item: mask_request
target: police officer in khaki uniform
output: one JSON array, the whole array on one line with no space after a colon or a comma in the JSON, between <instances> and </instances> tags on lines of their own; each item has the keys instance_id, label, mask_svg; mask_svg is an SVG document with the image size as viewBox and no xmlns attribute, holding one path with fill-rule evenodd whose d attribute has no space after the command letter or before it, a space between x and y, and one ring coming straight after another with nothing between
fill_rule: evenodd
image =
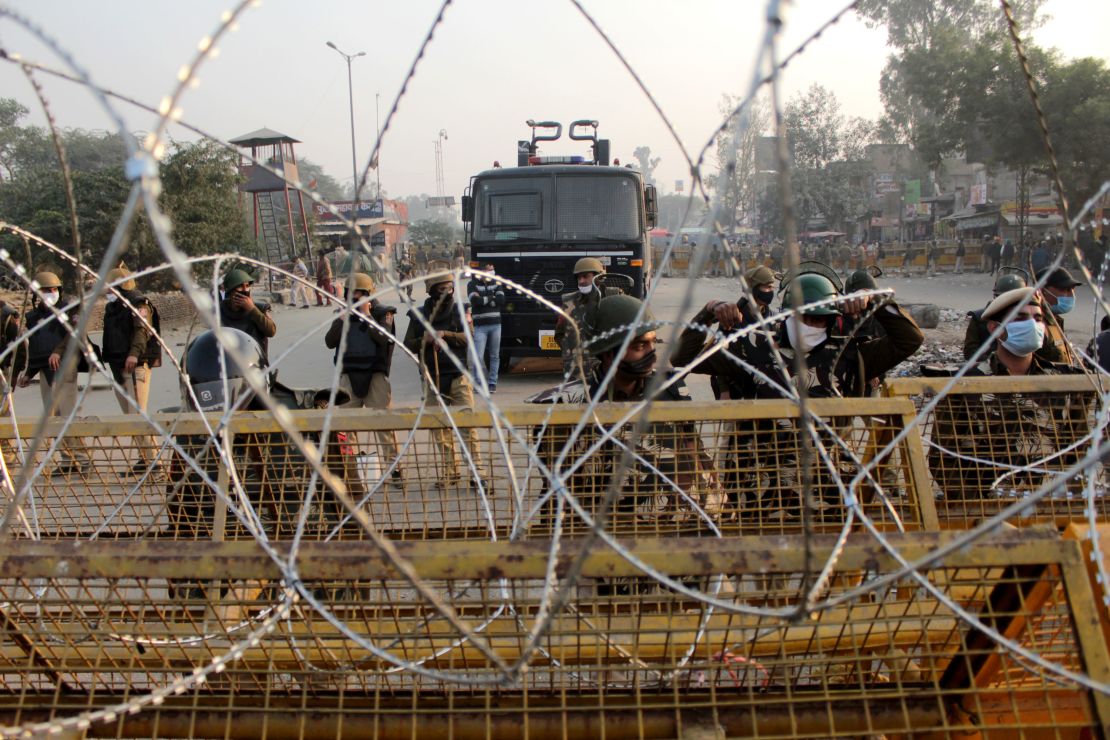
<instances>
[{"instance_id":1,"label":"police officer in khaki uniform","mask_svg":"<svg viewBox=\"0 0 1110 740\"><path fill-rule=\"evenodd\" d=\"M473 389L466 372L469 341L465 322L469 322L469 308L462 315L454 300L454 284L450 274L426 278L425 285L429 294L423 305L409 310L409 322L404 340L405 346L419 357L425 393L438 395L445 405L467 411L472 410L474 405ZM460 482L460 469L452 429L437 429L433 434L443 462L439 483L440 488L452 487ZM471 456L480 476L485 479L477 431L473 426L465 431ZM478 481L467 474L467 485L476 489ZM425 322L432 328L426 329Z\"/></svg>"},{"instance_id":2,"label":"police officer in khaki uniform","mask_svg":"<svg viewBox=\"0 0 1110 740\"><path fill-rule=\"evenodd\" d=\"M349 399L341 408L364 408L387 409L391 406L391 387L389 376L394 345L393 341L395 308L381 305L376 299L369 299L375 288L372 278L364 273L354 273L352 294L347 301L352 304L343 356L338 356L344 323L343 317L334 319L325 337L325 346L336 351L332 361L341 367L339 388L348 394ZM384 468L400 455L394 431L381 431L376 433ZM392 471L392 480L399 484L403 482L402 470L399 464ZM370 323L370 317L385 330Z\"/></svg>"},{"instance_id":3,"label":"police officer in khaki uniform","mask_svg":"<svg viewBox=\"0 0 1110 740\"><path fill-rule=\"evenodd\" d=\"M596 257L582 257L576 263L573 270L578 290L562 295L563 309L570 317L570 322L561 314L557 320L554 335L562 354L564 376L578 377L577 358L579 354L576 350L587 341L586 329L602 298L607 296L621 294L617 288L600 288L596 282L597 277L605 272L604 264ZM581 353L586 378L589 378L597 364L597 359L588 354Z\"/></svg>"},{"instance_id":4,"label":"police officer in khaki uniform","mask_svg":"<svg viewBox=\"0 0 1110 740\"><path fill-rule=\"evenodd\" d=\"M1061 368L1058 364L1046 360L1038 354L1046 339L1046 322L1044 309L1039 295L1033 288L1026 287L1005 292L993 300L982 312L989 332L993 332L1006 318L1014 307L1022 301L1028 301L1015 316L1004 323L1004 329L993 351L966 374L973 376L1026 375L1057 374Z\"/></svg>"},{"instance_id":5,"label":"police officer in khaki uniform","mask_svg":"<svg viewBox=\"0 0 1110 740\"><path fill-rule=\"evenodd\" d=\"M27 329L34 332L27 341L26 366L18 380L19 387L26 387L36 374L43 374L39 384L44 412L53 405L53 416L67 417L75 410L78 368L76 360L62 373L61 360L73 338L66 325L58 320L53 309L66 303L61 291L62 282L54 272L44 271L36 274L35 278L43 297L25 316ZM79 437L68 437L58 448L63 462L52 471L55 476L83 475L91 464L84 443ZM69 318L68 326L76 326L77 306L66 311Z\"/></svg>"},{"instance_id":6,"label":"police officer in khaki uniform","mask_svg":"<svg viewBox=\"0 0 1110 740\"><path fill-rule=\"evenodd\" d=\"M117 391L115 395L122 413L145 413L147 409L152 368L161 364L161 353L156 341L151 348L152 329L156 329L156 313L151 303L137 288L136 282L124 266L110 271L107 276L108 283L116 285L116 292L109 291L106 295L102 349L103 358L126 395ZM153 460L155 447L153 437L136 438L137 458L131 470L132 474L143 474ZM128 398L136 399L134 405Z\"/></svg>"}]
</instances>

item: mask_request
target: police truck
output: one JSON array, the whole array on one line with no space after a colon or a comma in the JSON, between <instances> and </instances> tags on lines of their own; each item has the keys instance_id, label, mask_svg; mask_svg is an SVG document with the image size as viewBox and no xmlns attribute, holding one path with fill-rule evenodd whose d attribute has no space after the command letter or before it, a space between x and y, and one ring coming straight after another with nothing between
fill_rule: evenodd
<instances>
[{"instance_id":1,"label":"police truck","mask_svg":"<svg viewBox=\"0 0 1110 740\"><path fill-rule=\"evenodd\" d=\"M644 184L640 171L610 163L610 142L597 136L598 121L578 119L569 125L569 140L589 143L590 155L540 155L539 143L559 141L564 129L560 122L528 120L532 139L518 141L517 167L494 167L473 176L462 200L462 215L472 268L492 264L498 274L561 306L563 294L578 290L572 272L575 261L584 256L596 257L606 266L607 274L599 279L603 287L617 287L640 299L646 294L651 276L650 231L656 223L657 199L654 186ZM557 315L528 295L510 291L502 315L501 367L506 368L513 357L558 356L560 348L554 337Z\"/></svg>"}]
</instances>

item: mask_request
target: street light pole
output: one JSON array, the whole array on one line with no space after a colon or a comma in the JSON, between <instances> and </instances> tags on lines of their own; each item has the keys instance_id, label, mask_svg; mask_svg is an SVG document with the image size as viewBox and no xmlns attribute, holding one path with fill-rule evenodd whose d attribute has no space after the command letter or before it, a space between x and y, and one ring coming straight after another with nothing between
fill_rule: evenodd
<instances>
[{"instance_id":1,"label":"street light pole","mask_svg":"<svg viewBox=\"0 0 1110 740\"><path fill-rule=\"evenodd\" d=\"M345 59L348 71L349 102L350 116L351 141L354 200L359 200L359 183L356 153L355 126L353 104L352 60L365 55L365 51L352 54L347 54L342 51L331 41L327 41L326 45L334 50ZM357 222L358 213L354 215Z\"/></svg>"},{"instance_id":2,"label":"street light pole","mask_svg":"<svg viewBox=\"0 0 1110 740\"><path fill-rule=\"evenodd\" d=\"M380 93L375 93L375 116L377 136L379 141L380 141L381 132L379 110ZM376 176L376 188L377 190L376 197L380 199L381 197L380 176L380 149L375 168Z\"/></svg>"}]
</instances>

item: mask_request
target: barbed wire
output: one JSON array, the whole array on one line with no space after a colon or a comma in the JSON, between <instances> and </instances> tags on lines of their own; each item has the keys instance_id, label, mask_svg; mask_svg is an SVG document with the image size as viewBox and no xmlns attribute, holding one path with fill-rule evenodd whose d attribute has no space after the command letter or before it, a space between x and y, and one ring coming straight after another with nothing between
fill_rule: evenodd
<instances>
[{"instance_id":1,"label":"barbed wire","mask_svg":"<svg viewBox=\"0 0 1110 740\"><path fill-rule=\"evenodd\" d=\"M88 293L79 279L76 300L49 309L70 337L60 368L65 372L83 357L160 437L159 456L173 454L232 513L282 573L272 604L252 617L188 638L152 638L117 630L107 636L118 643L153 646L208 645L216 657L160 686L110 706L0 729L3 736L81 729L150 707L201 685L232 664L283 622L289 625L310 610L372 658L336 661L340 671L363 671L371 661L381 661L383 674L410 674L451 686L511 686L520 683L536 656L560 666L558 654L545 644L557 621L568 614L588 627L629 665L670 681L688 666L703 641L715 612L773 621L752 635L779 629L910 579L965 625L986 635L1028 672L1110 695L1110 685L1035 652L985 621L922 572L950 555L990 536L1081 475L1094 561L1108 606L1110 591L1097 530L1096 474L1110 446L1104 439L1108 411L1104 372L1078 348L1100 408L1089 431L1061 448L1020 465L986 460L926 439L945 456L995 467L992 488L1014 475L1057 471L1048 463L1083 455L1066 470L916 561L908 558L864 506L864 492L874 493L897 532L907 530L878 470L911 434L920 434L937 408L985 354L1030 299L1015 305L970 359L877 450L866 457L809 403L806 386L788 380L806 373L804 353L785 354L771 342L776 378L731 348L801 317L800 309L781 310L731 331L686 320L707 255L696 252L674 318L646 319L661 281L654 281L634 321L597 338L621 338L614 355L620 357L643 328L669 329L668 350L687 329L703 333L710 346L672 374L654 373L641 400L629 404L614 423L600 421L605 387L615 379L616 362L593 384L581 348L556 390L581 390L580 414L552 460L540 453L558 404L545 408L535 437L492 397L467 317L462 287L472 278L489 280L568 322L573 332L586 331L567 311L531 287L465 266L405 279L388 260L375 262L385 282L357 301L337 296L341 356L354 317L383 334L420 375L422 394L398 455L365 493L357 494L322 461L334 425L341 371L336 362L326 386L330 398L318 442L307 438L288 409L277 401L262 372L247 370L242 377L310 471L286 551L268 533L227 435L243 396L213 420L201 414L207 437L199 452L181 443L175 429L198 400L189 382L183 383L185 403L169 425L142 408L85 341L99 297L111 293L153 333L176 373L189 380L174 351L107 274L122 253L130 223L145 212L165 262L133 273L139 279L167 271L178 279L202 326L214 332L228 362L249 369L249 359L224 333L214 299L223 265L234 260L323 295L317 284L261 260L232 253L189 257L174 242L172 224L159 206L159 168L171 122L233 152L239 150L185 121L181 99L197 85L197 72L234 30L254 0L245 0L226 13L178 76L174 90L155 107L97 85L57 40L22 15L1 7L0 13L43 41L74 73L53 69L8 51L3 57L25 73L49 122L62 174L73 237L73 254L16 224L0 224L28 247L24 259L0 251L0 260L37 303L44 297L32 270L31 243L96 281ZM707 541L726 537L709 504L644 452L641 442L651 434L650 414L661 398L717 354L797 406L802 542L806 554L793 604L763 607L723 592L731 574L713 573L702 589L653 567L622 539L613 519L625 474L644 470L660 479L663 491L705 528ZM468 348L462 357L438 338L439 356L469 382L488 411L493 439L487 452L505 472L514 509L509 541L520 541L552 503L554 515L540 595L525 608L507 579L498 578L487 614L477 617L453 606L463 595L430 584L366 511L431 415L443 421L476 489L477 505L491 541L499 538L492 498L467 432L439 391L430 367L376 318L360 316L359 307L389 296L416 310L405 288L444 276L455 286L450 308L459 318ZM308 539L312 503L326 494L340 502L345 512L323 537L329 541L353 521L429 610L410 626L413 635L437 621L454 631L442 645L419 657L404 651L402 634L382 642L315 592L301 577L301 544ZM83 264L73 183L58 127L35 73L50 74L93 90L126 143L129 196L99 268ZM670 670L654 669L573 603L587 557L604 547L658 585L704 606L691 641ZM724 202L703 171L707 152L729 132L735 146L750 124L745 111L761 88L769 86L779 148L778 182L784 206L789 268L799 263L782 118L780 72L859 4L853 1L836 12L794 50L780 58L781 3L770 0L748 90L693 159L650 87L581 2L570 1L620 61L682 152L693 182L681 226L688 222L697 193L709 206L711 229L721 237ZM43 537L34 487L64 439L91 387L89 381L66 417L51 422L55 396L26 441L17 438L22 464L14 476L3 459L5 505L0 538L11 538L16 525L32 540ZM1107 182L1071 221L1049 128L1009 2L1000 1L1032 98L1069 234L1110 190ZM863 532L898 564L894 571L868 574L852 587L829 588L851 536ZM416 52L354 189L358 200L389 130L453 1L444 0ZM814 471L830 475L845 514L824 560L816 558ZM606 447L618 453L602 494L588 506L572 481ZM112 101L138 106L158 116L141 149L130 138ZM524 636L511 661L494 649L488 630L505 614L511 614ZM865 319L875 315L893 290L857 290L810 305L835 307L860 298L871 302ZM144 484L141 478L96 524L88 540L104 534ZM358 244L370 251L355 215L349 218L308 190L303 192L344 224ZM561 561L568 514L587 526L570 561ZM484 672L439 665L477 650L492 670ZM1103 270L1095 281L1075 245L1073 253L1102 310L1110 313L1102 291ZM324 329L324 324L300 336L271 363L276 370ZM211 449L229 473L227 489L211 475L201 458ZM26 327L0 355L2 366L41 326ZM312 636L290 640L291 649L310 672L323 673L300 644ZM606 683L575 672L578 681L619 689L632 684L615 675ZM254 165L302 190L284 171L248 157ZM1066 257L1062 250L1033 287L1040 290ZM524 493L534 477L542 481L543 494L527 506ZM429 315L410 309L410 321L434 333ZM677 234L663 251L660 275L674 259ZM210 286L192 279L201 265L213 266ZM91 634L65 636L68 644L90 642ZM738 294L751 300L751 286L740 280ZM15 403L4 414L18 430ZM855 472L844 477L837 460L846 461ZM178 479L166 499L167 504L184 482ZM351 296L354 269L345 282Z\"/></svg>"}]
</instances>

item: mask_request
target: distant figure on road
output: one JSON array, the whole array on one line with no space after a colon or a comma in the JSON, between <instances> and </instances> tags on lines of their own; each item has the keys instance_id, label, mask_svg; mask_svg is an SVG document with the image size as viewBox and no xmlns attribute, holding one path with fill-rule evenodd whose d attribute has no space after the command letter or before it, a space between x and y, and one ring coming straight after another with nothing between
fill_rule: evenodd
<instances>
[{"instance_id":1,"label":"distant figure on road","mask_svg":"<svg viewBox=\"0 0 1110 740\"><path fill-rule=\"evenodd\" d=\"M320 306L324 305L331 306L331 301L330 296L335 294L333 284L333 268L325 253L322 249L318 254L318 259L316 265L316 282L317 286L320 290L316 295L316 305Z\"/></svg>"},{"instance_id":2,"label":"distant figure on road","mask_svg":"<svg viewBox=\"0 0 1110 740\"><path fill-rule=\"evenodd\" d=\"M349 303L356 304L347 320L348 325L343 355L339 354L344 322L343 316L334 319L325 336L325 346L334 350L333 363L340 366L339 388L350 396L348 402L339 404L341 408L389 409L392 393L389 377L394 346L394 307L381 305L376 299L369 299L375 288L372 278L364 273L355 273ZM383 471L400 455L394 430L375 432L378 442L378 453ZM399 485L403 483L403 472L399 465L392 470L392 481ZM371 317L378 325L370 323Z\"/></svg>"},{"instance_id":3,"label":"distant figure on road","mask_svg":"<svg viewBox=\"0 0 1110 740\"><path fill-rule=\"evenodd\" d=\"M66 326L76 326L77 305L63 313L69 320L64 325L55 314L55 307L64 305L60 279L54 272L42 271L35 275L42 297L26 315L26 325L29 330L39 327L27 340L26 366L18 381L19 387L26 387L34 376L41 373L43 377L39 384L44 412L52 410L51 416L67 417L73 413L76 402L78 363L78 357L62 371L61 362L70 342L74 340ZM83 475L91 465L83 441L77 437L68 437L59 447L58 451L63 462L51 472L55 476ZM83 336L79 341L84 344Z\"/></svg>"},{"instance_id":4,"label":"distant figure on road","mask_svg":"<svg viewBox=\"0 0 1110 740\"><path fill-rule=\"evenodd\" d=\"M299 302L301 307L305 309L309 308L307 281L309 274L308 269L302 257L298 255L295 260L294 264L291 271L296 278L293 282L291 292L290 303L291 307L297 307Z\"/></svg>"},{"instance_id":5,"label":"distant figure on road","mask_svg":"<svg viewBox=\"0 0 1110 740\"><path fill-rule=\"evenodd\" d=\"M151 330L157 331L161 328L157 312L146 297L138 291L136 282L124 266L108 272L107 279L109 283L116 283L118 294L109 291L106 296L102 350L103 359L111 370L114 378L126 395L116 392L115 396L123 414L145 413L148 402L152 367L161 366L161 349ZM131 469L133 475L143 475L154 460L155 440L148 436L133 439L137 449L137 457Z\"/></svg>"},{"instance_id":6,"label":"distant figure on road","mask_svg":"<svg viewBox=\"0 0 1110 740\"><path fill-rule=\"evenodd\" d=\"M467 291L474 325L474 350L479 364L484 364L487 351L489 356L486 375L488 391L492 394L496 391L500 362L501 326L501 311L505 303L505 293L502 285L490 278L473 277L469 282ZM476 383L480 379L472 359L470 368ZM494 264L486 264L483 269L490 274L495 272Z\"/></svg>"},{"instance_id":7,"label":"distant figure on road","mask_svg":"<svg viewBox=\"0 0 1110 740\"><path fill-rule=\"evenodd\" d=\"M262 366L268 366L268 339L276 335L276 325L270 315L271 307L268 303L254 301L250 293L255 280L242 269L235 268L229 271L223 279L224 298L219 305L219 317L221 325L244 332L258 343L262 356Z\"/></svg>"}]
</instances>

